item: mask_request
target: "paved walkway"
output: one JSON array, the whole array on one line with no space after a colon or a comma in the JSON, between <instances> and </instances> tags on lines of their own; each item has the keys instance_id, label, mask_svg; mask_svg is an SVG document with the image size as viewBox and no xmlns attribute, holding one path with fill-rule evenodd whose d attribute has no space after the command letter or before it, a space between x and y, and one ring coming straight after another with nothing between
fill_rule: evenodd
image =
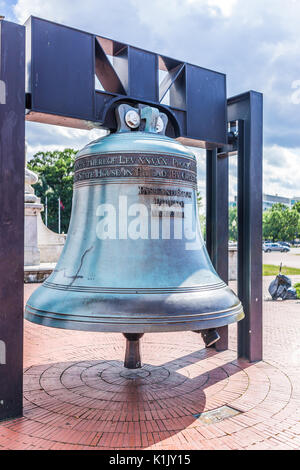
<instances>
[{"instance_id":1,"label":"paved walkway","mask_svg":"<svg viewBox=\"0 0 300 470\"><path fill-rule=\"evenodd\" d=\"M266 264L274 265L279 267L281 262L283 266L287 267L291 267L300 269L300 248L291 248L291 251L286 253L276 252L267 253L263 253L263 263Z\"/></svg>"},{"instance_id":2,"label":"paved walkway","mask_svg":"<svg viewBox=\"0 0 300 470\"><path fill-rule=\"evenodd\" d=\"M123 369L124 339L118 334L88 333L47 328L25 322L24 417L0 424L0 447L4 449L257 449L300 449L300 301L276 302L264 300L264 362L253 364L236 360L236 325L230 326L230 350L220 353L204 349L200 336L193 333L146 334L142 340L143 366L135 380ZM28 284L25 288L26 299L38 285ZM269 279L265 278L264 286L266 299ZM204 413L212 410L219 410L211 416Z\"/></svg>"}]
</instances>

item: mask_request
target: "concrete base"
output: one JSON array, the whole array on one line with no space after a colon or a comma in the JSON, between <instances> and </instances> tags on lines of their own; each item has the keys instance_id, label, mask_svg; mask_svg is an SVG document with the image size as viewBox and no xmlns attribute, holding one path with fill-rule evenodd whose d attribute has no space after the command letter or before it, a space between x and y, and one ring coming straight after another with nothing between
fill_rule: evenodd
<instances>
[{"instance_id":1,"label":"concrete base","mask_svg":"<svg viewBox=\"0 0 300 470\"><path fill-rule=\"evenodd\" d=\"M237 246L235 245L231 246L229 246L228 251L229 271L228 276L229 274L229 280L237 280Z\"/></svg>"},{"instance_id":2,"label":"concrete base","mask_svg":"<svg viewBox=\"0 0 300 470\"><path fill-rule=\"evenodd\" d=\"M43 205L38 202L34 203L25 203L25 216L24 239L24 266L40 265L40 251L38 247L38 232L37 223L38 217L43 209Z\"/></svg>"},{"instance_id":3,"label":"concrete base","mask_svg":"<svg viewBox=\"0 0 300 470\"><path fill-rule=\"evenodd\" d=\"M25 266L24 269L24 283L39 283L43 282L47 279L54 269L56 265L56 263L41 263L40 265L36 266L35 265L29 266Z\"/></svg>"},{"instance_id":4,"label":"concrete base","mask_svg":"<svg viewBox=\"0 0 300 470\"><path fill-rule=\"evenodd\" d=\"M40 252L40 263L57 263L63 249L65 242L66 238L66 234L59 234L52 231L45 225L43 221L40 212L37 217L37 228L38 248Z\"/></svg>"},{"instance_id":5,"label":"concrete base","mask_svg":"<svg viewBox=\"0 0 300 470\"><path fill-rule=\"evenodd\" d=\"M57 263L65 243L66 238L66 234L58 234L48 229L42 220L41 213L44 209L43 205L40 203L40 199L34 194L34 190L31 185L38 181L38 176L33 172L25 167L25 193L24 197L25 203L25 219L24 242L24 249L25 253L24 260L24 265L29 267L37 266L39 270L28 275L24 282L40 282L40 279L44 280L44 274L37 275L37 272L44 273L44 271L39 269L40 265L46 263ZM32 281L26 279L35 279Z\"/></svg>"}]
</instances>

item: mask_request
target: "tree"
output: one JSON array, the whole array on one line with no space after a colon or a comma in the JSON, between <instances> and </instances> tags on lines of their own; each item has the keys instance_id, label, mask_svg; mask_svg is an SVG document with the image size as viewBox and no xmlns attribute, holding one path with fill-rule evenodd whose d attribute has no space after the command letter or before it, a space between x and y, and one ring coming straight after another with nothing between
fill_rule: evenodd
<instances>
[{"instance_id":1,"label":"tree","mask_svg":"<svg viewBox=\"0 0 300 470\"><path fill-rule=\"evenodd\" d=\"M202 199L203 199L201 195L200 191L197 191L197 201L198 209L199 211L202 206Z\"/></svg>"},{"instance_id":2,"label":"tree","mask_svg":"<svg viewBox=\"0 0 300 470\"><path fill-rule=\"evenodd\" d=\"M28 168L37 173L39 180L34 186L36 195L41 198L41 202L45 205L45 198L47 195L48 207L48 227L54 231L58 232L58 198L60 197L64 209L61 210L61 230L66 233L68 229L71 212L72 202L73 186L74 164L76 152L74 149L66 149L63 151L49 151L36 153L28 163ZM42 216L45 217L45 211Z\"/></svg>"},{"instance_id":3,"label":"tree","mask_svg":"<svg viewBox=\"0 0 300 470\"><path fill-rule=\"evenodd\" d=\"M284 232L285 238L281 239L284 240L288 240L292 241L293 240L297 237L299 230L300 219L300 215L296 210L290 209L292 210L289 209L285 215L285 228Z\"/></svg>"},{"instance_id":4,"label":"tree","mask_svg":"<svg viewBox=\"0 0 300 470\"><path fill-rule=\"evenodd\" d=\"M263 237L266 239L272 239L272 241L281 241L294 240L296 237L298 232L299 226L300 215L297 210L291 209L284 205L279 203L280 204L274 204L271 209L264 212L263 217Z\"/></svg>"},{"instance_id":5,"label":"tree","mask_svg":"<svg viewBox=\"0 0 300 470\"><path fill-rule=\"evenodd\" d=\"M282 228L283 224L283 217L281 211L275 211L271 209L269 209L263 213L263 238L266 239L270 239L273 241L277 241L279 238L279 234Z\"/></svg>"},{"instance_id":6,"label":"tree","mask_svg":"<svg viewBox=\"0 0 300 470\"><path fill-rule=\"evenodd\" d=\"M293 206L292 209L295 210L300 214L300 201L296 202Z\"/></svg>"},{"instance_id":7,"label":"tree","mask_svg":"<svg viewBox=\"0 0 300 470\"><path fill-rule=\"evenodd\" d=\"M204 214L200 214L199 216L200 220L200 226L202 234L204 240L206 240L206 216Z\"/></svg>"},{"instance_id":8,"label":"tree","mask_svg":"<svg viewBox=\"0 0 300 470\"><path fill-rule=\"evenodd\" d=\"M237 207L229 207L229 240L233 241L237 241L238 235L237 215Z\"/></svg>"},{"instance_id":9,"label":"tree","mask_svg":"<svg viewBox=\"0 0 300 470\"><path fill-rule=\"evenodd\" d=\"M288 206L282 203L274 203L271 208L271 211L283 211L288 210Z\"/></svg>"},{"instance_id":10,"label":"tree","mask_svg":"<svg viewBox=\"0 0 300 470\"><path fill-rule=\"evenodd\" d=\"M299 201L295 203L292 208L294 210L300 215L300 201ZM299 222L297 232L297 238L299 238L300 230L300 216L299 218Z\"/></svg>"}]
</instances>

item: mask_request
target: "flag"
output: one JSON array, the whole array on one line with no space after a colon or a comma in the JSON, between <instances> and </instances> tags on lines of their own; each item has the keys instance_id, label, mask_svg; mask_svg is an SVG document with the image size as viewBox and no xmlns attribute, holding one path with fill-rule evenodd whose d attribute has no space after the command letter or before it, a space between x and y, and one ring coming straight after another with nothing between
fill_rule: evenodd
<instances>
[{"instance_id":1,"label":"flag","mask_svg":"<svg viewBox=\"0 0 300 470\"><path fill-rule=\"evenodd\" d=\"M60 206L63 211L65 208L61 200L60 201Z\"/></svg>"}]
</instances>

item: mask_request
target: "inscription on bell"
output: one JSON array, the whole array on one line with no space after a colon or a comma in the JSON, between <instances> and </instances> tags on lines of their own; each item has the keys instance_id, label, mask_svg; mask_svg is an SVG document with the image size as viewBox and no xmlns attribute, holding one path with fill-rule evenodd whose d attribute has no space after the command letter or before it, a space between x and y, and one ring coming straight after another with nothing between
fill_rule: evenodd
<instances>
[{"instance_id":1,"label":"inscription on bell","mask_svg":"<svg viewBox=\"0 0 300 470\"><path fill-rule=\"evenodd\" d=\"M160 210L152 209L151 214L152 217L156 217L163 218L163 217L170 218L178 218L183 219L184 217L184 212L181 210L171 210L173 211L163 210L165 211Z\"/></svg>"},{"instance_id":2,"label":"inscription on bell","mask_svg":"<svg viewBox=\"0 0 300 470\"><path fill-rule=\"evenodd\" d=\"M90 156L80 157L75 163L75 171L92 167L129 165L148 166L163 166L184 169L192 171L196 171L196 164L195 160L185 157L166 156L154 155L122 154L124 155L105 154L97 156Z\"/></svg>"},{"instance_id":3,"label":"inscription on bell","mask_svg":"<svg viewBox=\"0 0 300 470\"><path fill-rule=\"evenodd\" d=\"M156 168L142 168L132 167L128 168L120 167L116 168L112 168L96 169L87 171L85 170L76 172L74 178L75 182L85 180L101 178L127 177L148 178L162 178L174 180L178 180L196 183L196 176L194 173L186 171L165 169L160 171Z\"/></svg>"},{"instance_id":4,"label":"inscription on bell","mask_svg":"<svg viewBox=\"0 0 300 470\"><path fill-rule=\"evenodd\" d=\"M156 187L149 187L139 186L139 194L142 195L156 195L165 196L180 197L192 199L192 192L183 190L179 188L177 189L168 189Z\"/></svg>"},{"instance_id":5,"label":"inscription on bell","mask_svg":"<svg viewBox=\"0 0 300 470\"><path fill-rule=\"evenodd\" d=\"M196 185L196 163L193 159L182 157L151 155L124 154L126 155L100 155L96 157L92 157L88 156L79 158L75 163L75 182L94 179L111 178L162 178L179 181L190 182Z\"/></svg>"}]
</instances>

